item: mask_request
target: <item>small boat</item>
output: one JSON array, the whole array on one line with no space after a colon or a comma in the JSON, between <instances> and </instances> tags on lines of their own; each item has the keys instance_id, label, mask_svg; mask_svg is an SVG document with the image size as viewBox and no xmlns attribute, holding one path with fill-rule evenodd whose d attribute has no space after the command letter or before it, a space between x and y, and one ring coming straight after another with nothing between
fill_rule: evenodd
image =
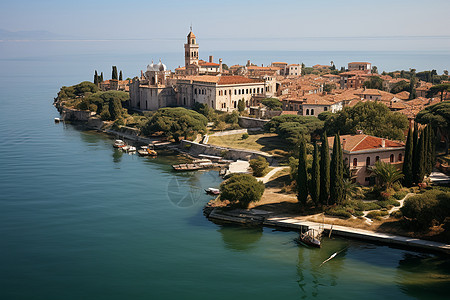
<instances>
[{"instance_id":1,"label":"small boat","mask_svg":"<svg viewBox=\"0 0 450 300\"><path fill-rule=\"evenodd\" d=\"M312 229L300 234L299 238L296 241L303 245L315 247L320 248L321 246L321 242L318 235L315 235L314 230Z\"/></svg>"},{"instance_id":2,"label":"small boat","mask_svg":"<svg viewBox=\"0 0 450 300\"><path fill-rule=\"evenodd\" d=\"M62 121L60 118L54 118L55 123L58 123Z\"/></svg>"},{"instance_id":3,"label":"small boat","mask_svg":"<svg viewBox=\"0 0 450 300\"><path fill-rule=\"evenodd\" d=\"M114 148L122 148L126 146L126 143L122 140L115 140L114 144L113 145Z\"/></svg>"},{"instance_id":4,"label":"small boat","mask_svg":"<svg viewBox=\"0 0 450 300\"><path fill-rule=\"evenodd\" d=\"M205 191L207 194L214 195L218 195L220 194L220 190L215 188L207 188L209 189L205 189Z\"/></svg>"},{"instance_id":5,"label":"small boat","mask_svg":"<svg viewBox=\"0 0 450 300\"><path fill-rule=\"evenodd\" d=\"M126 146L119 148L125 152L129 153L136 152L136 148L134 146L126 145L124 145Z\"/></svg>"},{"instance_id":6,"label":"small boat","mask_svg":"<svg viewBox=\"0 0 450 300\"><path fill-rule=\"evenodd\" d=\"M154 150L154 146L152 145L149 145L145 146L140 146L142 147L138 150L137 151L139 155L144 156L157 156L157 152Z\"/></svg>"}]
</instances>

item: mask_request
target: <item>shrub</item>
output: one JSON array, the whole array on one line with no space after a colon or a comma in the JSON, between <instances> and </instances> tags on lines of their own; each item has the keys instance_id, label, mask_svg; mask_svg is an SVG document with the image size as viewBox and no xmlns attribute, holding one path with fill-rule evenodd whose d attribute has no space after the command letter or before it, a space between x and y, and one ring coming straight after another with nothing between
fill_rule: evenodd
<instances>
[{"instance_id":1,"label":"shrub","mask_svg":"<svg viewBox=\"0 0 450 300\"><path fill-rule=\"evenodd\" d=\"M261 181L257 181L254 177L248 174L233 174L230 178L223 182L220 187L222 200L228 200L232 203L244 208L247 208L250 203L259 201L264 191L265 187Z\"/></svg>"},{"instance_id":2,"label":"shrub","mask_svg":"<svg viewBox=\"0 0 450 300\"><path fill-rule=\"evenodd\" d=\"M342 207L338 206L334 207L331 207L325 210L325 213L328 215L341 217L346 218L350 218L352 215L347 210Z\"/></svg>"},{"instance_id":3,"label":"shrub","mask_svg":"<svg viewBox=\"0 0 450 300\"><path fill-rule=\"evenodd\" d=\"M356 209L362 211L366 211L379 209L382 207L375 202L367 202L359 200L360 201L356 200L352 201L348 204L350 205Z\"/></svg>"},{"instance_id":4,"label":"shrub","mask_svg":"<svg viewBox=\"0 0 450 300\"><path fill-rule=\"evenodd\" d=\"M365 216L371 219L384 216L388 215L388 212L387 211L383 211L380 210L376 211L371 211Z\"/></svg>"},{"instance_id":5,"label":"shrub","mask_svg":"<svg viewBox=\"0 0 450 300\"><path fill-rule=\"evenodd\" d=\"M408 198L401 209L402 214L406 217L416 222L416 225L422 229L428 228L433 222L434 219L440 224L444 222L446 218L450 215L450 192L445 192L437 190L430 190L418 195Z\"/></svg>"},{"instance_id":6,"label":"shrub","mask_svg":"<svg viewBox=\"0 0 450 300\"><path fill-rule=\"evenodd\" d=\"M391 217L399 219L403 217L403 215L401 211L399 210L397 211L395 211L390 214Z\"/></svg>"},{"instance_id":7,"label":"shrub","mask_svg":"<svg viewBox=\"0 0 450 300\"><path fill-rule=\"evenodd\" d=\"M408 193L407 191L400 191L396 192L393 196L394 198L398 200L402 200Z\"/></svg>"},{"instance_id":8,"label":"shrub","mask_svg":"<svg viewBox=\"0 0 450 300\"><path fill-rule=\"evenodd\" d=\"M398 201L391 197L387 198L389 199L377 201L376 204L377 204L382 208L391 208L393 206L400 206L400 203Z\"/></svg>"},{"instance_id":9,"label":"shrub","mask_svg":"<svg viewBox=\"0 0 450 300\"><path fill-rule=\"evenodd\" d=\"M248 133L244 133L244 135L243 133L241 139L243 140L248 138L249 136L249 134Z\"/></svg>"},{"instance_id":10,"label":"shrub","mask_svg":"<svg viewBox=\"0 0 450 300\"><path fill-rule=\"evenodd\" d=\"M251 167L253 171L253 175L257 177L261 177L267 174L269 164L265 158L260 156L258 158L251 160L250 161L250 167Z\"/></svg>"}]
</instances>

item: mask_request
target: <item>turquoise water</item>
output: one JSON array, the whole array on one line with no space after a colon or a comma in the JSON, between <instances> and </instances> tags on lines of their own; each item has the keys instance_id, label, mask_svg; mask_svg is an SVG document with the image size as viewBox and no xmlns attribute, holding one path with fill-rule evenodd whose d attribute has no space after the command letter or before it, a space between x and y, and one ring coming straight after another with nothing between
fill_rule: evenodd
<instances>
[{"instance_id":1,"label":"turquoise water","mask_svg":"<svg viewBox=\"0 0 450 300\"><path fill-rule=\"evenodd\" d=\"M121 64L128 70L139 64L140 57L113 61L111 57L97 54L90 56L66 56L0 60L0 299L7 299L230 299L317 298L354 299L443 299L450 293L450 264L448 257L393 248L338 238L325 240L321 250L298 247L293 241L297 233L277 231L270 228L259 229L217 225L206 220L202 214L202 207L211 198L203 193L203 187L217 187L221 182L217 172L173 173L170 164L179 160L177 156L164 155L152 160L113 151L111 138L97 133L82 131L70 125L53 123L53 118L59 116L50 103L61 85L69 85L91 78L92 72L99 64ZM343 250L336 258L319 268L321 262L338 250Z\"/></svg>"}]
</instances>

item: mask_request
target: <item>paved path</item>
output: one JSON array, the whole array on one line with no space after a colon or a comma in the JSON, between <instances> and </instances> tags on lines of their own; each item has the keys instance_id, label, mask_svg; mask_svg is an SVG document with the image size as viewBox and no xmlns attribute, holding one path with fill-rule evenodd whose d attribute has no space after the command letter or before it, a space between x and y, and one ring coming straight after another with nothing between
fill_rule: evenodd
<instances>
[{"instance_id":1,"label":"paved path","mask_svg":"<svg viewBox=\"0 0 450 300\"><path fill-rule=\"evenodd\" d=\"M280 167L272 167L274 168L263 177L256 177L256 179L262 181L263 183L267 183L273 175L274 175L279 171L286 168L289 168L289 166L284 166Z\"/></svg>"}]
</instances>

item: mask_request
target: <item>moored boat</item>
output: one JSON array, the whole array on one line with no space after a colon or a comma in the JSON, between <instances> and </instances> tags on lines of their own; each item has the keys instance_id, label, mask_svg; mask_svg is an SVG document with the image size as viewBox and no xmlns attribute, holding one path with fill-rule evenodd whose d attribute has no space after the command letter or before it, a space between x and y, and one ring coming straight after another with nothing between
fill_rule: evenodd
<instances>
[{"instance_id":1,"label":"moored boat","mask_svg":"<svg viewBox=\"0 0 450 300\"><path fill-rule=\"evenodd\" d=\"M321 240L320 240L318 235L315 235L315 233L313 229L311 229L301 234L297 240L299 243L304 245L309 246L320 248L321 246Z\"/></svg>"},{"instance_id":2,"label":"moored boat","mask_svg":"<svg viewBox=\"0 0 450 300\"><path fill-rule=\"evenodd\" d=\"M113 145L114 148L122 148L126 146L126 143L122 140L115 140L114 144Z\"/></svg>"},{"instance_id":3,"label":"moored boat","mask_svg":"<svg viewBox=\"0 0 450 300\"><path fill-rule=\"evenodd\" d=\"M205 192L208 194L214 195L218 195L220 194L220 190L215 188L207 188L209 189L205 189Z\"/></svg>"}]
</instances>

